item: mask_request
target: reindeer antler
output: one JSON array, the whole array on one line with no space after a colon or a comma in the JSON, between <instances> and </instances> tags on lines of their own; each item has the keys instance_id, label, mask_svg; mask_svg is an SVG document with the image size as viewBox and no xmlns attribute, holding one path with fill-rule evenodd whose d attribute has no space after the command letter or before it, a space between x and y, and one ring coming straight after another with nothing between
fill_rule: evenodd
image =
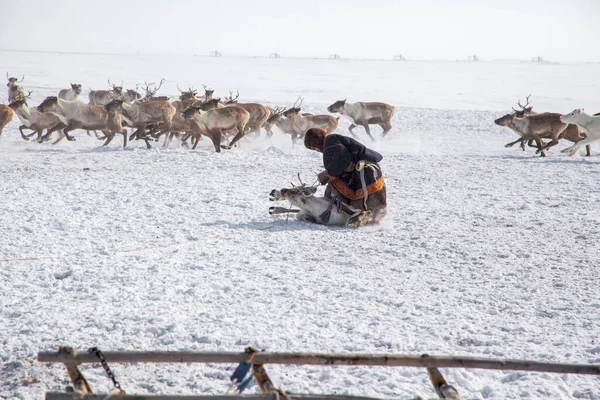
<instances>
[{"instance_id":1,"label":"reindeer antler","mask_svg":"<svg viewBox=\"0 0 600 400\"><path fill-rule=\"evenodd\" d=\"M23 74L21 80L17 81L19 82L22 82L24 80L24 76Z\"/></svg>"},{"instance_id":2,"label":"reindeer antler","mask_svg":"<svg viewBox=\"0 0 600 400\"><path fill-rule=\"evenodd\" d=\"M30 98L31 95L33 91L28 91L27 96L26 94L25 98Z\"/></svg>"},{"instance_id":3,"label":"reindeer antler","mask_svg":"<svg viewBox=\"0 0 600 400\"><path fill-rule=\"evenodd\" d=\"M298 98L293 105L292 108L301 108L304 98L303 98L299 96ZM298 102L298 101L300 101L299 105Z\"/></svg>"},{"instance_id":4,"label":"reindeer antler","mask_svg":"<svg viewBox=\"0 0 600 400\"><path fill-rule=\"evenodd\" d=\"M225 101L227 104L236 103L239 96L239 91L240 90L236 91L236 95L237 96L233 97L233 92L231 91L229 91L229 96L227 97L225 97Z\"/></svg>"},{"instance_id":5,"label":"reindeer antler","mask_svg":"<svg viewBox=\"0 0 600 400\"><path fill-rule=\"evenodd\" d=\"M531 94L526 97L526 105L522 105L520 102L520 100L518 101L518 105L521 109L522 110L517 110L513 107L511 107L513 111L518 112L528 111L526 109L526 108L529 104L529 99L531 95Z\"/></svg>"}]
</instances>

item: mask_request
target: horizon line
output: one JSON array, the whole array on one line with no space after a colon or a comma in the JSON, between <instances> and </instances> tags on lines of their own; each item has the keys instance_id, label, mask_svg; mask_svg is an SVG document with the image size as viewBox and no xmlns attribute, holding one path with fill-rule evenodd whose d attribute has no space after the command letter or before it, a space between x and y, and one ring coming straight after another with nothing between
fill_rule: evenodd
<instances>
[{"instance_id":1,"label":"horizon line","mask_svg":"<svg viewBox=\"0 0 600 400\"><path fill-rule=\"evenodd\" d=\"M321 56L285 56L275 52L266 55L228 54L211 55L214 51L202 54L196 53L147 53L143 52L127 53L93 52L69 51L43 50L30 50L10 49L0 48L0 51L20 53L35 53L58 54L85 55L126 56L175 56L196 57L219 58L259 58L282 59L304 59L319 60L342 61L393 61L398 63L415 61L424 62L467 62L471 63L486 62L516 62L536 64L595 64L600 63L600 61L561 61L547 60L539 56L534 56L529 59L505 58L483 59L479 57L475 60L470 59L474 54L469 55L465 58L460 59L412 58L407 58L402 55L396 54L390 58L356 57L345 57L339 54L334 54L327 57ZM274 53L278 56L273 57ZM402 56L399 60L398 56Z\"/></svg>"}]
</instances>

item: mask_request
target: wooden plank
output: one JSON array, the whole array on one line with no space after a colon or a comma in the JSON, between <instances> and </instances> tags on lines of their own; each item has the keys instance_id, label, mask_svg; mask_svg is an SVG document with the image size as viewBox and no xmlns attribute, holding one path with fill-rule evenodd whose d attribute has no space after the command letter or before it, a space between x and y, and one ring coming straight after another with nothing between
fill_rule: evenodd
<instances>
[{"instance_id":1,"label":"wooden plank","mask_svg":"<svg viewBox=\"0 0 600 400\"><path fill-rule=\"evenodd\" d=\"M600 365L588 364L574 364L543 362L520 360L500 360L484 358L450 356L431 356L424 359L420 356L402 355L368 354L303 353L276 353L262 352L255 355L253 362L257 364L316 365L354 365L408 367L465 368L499 370L514 370L595 375L600 375ZM247 353L239 352L103 352L108 363L137 363L141 362L160 363L239 363L247 358ZM98 361L94 355L86 352L78 352L74 359L67 355L54 352L39 352L37 361L44 362L54 362L79 364L84 363L94 363Z\"/></svg>"},{"instance_id":2,"label":"wooden plank","mask_svg":"<svg viewBox=\"0 0 600 400\"><path fill-rule=\"evenodd\" d=\"M188 395L184 396L172 395L117 395L108 397L111 400L277 400L277 394L257 394L255 395ZM339 395L297 394L292 394L291 397L295 400L378 400L373 398ZM75 400L74 393L67 393L47 392L44 400ZM88 394L77 398L79 400L103 400L107 399L106 394ZM279 395L279 400L283 400L283 396Z\"/></svg>"}]
</instances>

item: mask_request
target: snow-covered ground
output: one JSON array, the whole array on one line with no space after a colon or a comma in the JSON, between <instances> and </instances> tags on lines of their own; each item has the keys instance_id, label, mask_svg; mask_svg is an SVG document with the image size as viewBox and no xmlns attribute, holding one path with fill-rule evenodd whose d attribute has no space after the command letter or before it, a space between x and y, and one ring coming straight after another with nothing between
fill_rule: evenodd
<instances>
[{"instance_id":1,"label":"snow-covered ground","mask_svg":"<svg viewBox=\"0 0 600 400\"><path fill-rule=\"evenodd\" d=\"M248 345L273 351L356 352L482 356L580 363L600 363L600 291L597 284L600 271L600 146L592 147L593 157L567 157L558 151L569 144L562 143L542 159L516 148L502 147L516 136L492 122L530 92L535 109L567 112L577 107L600 111L598 64L540 65L517 63L398 62L86 55L0 52L0 70L26 76L23 86L33 91L32 106L71 82L104 89L107 78L131 88L138 82L168 78L162 93L176 93L176 85L212 86L218 95L240 88L241 97L287 106L302 94L306 111L321 112L336 99L389 101L399 109L389 136L372 145L364 134L361 139L385 156L381 164L388 184L389 217L379 226L356 230L324 228L268 215L268 192L296 181L297 172L309 182L322 167L319 154L289 144L289 137L277 135L271 140L244 141L239 148L216 155L207 139L194 151L178 148L145 150L143 142L134 142L124 151L116 141L107 148L81 132L75 132L76 142L64 141L55 146L26 142L19 137L16 118L0 138L0 398L40 399L45 391L64 389L69 377L61 366L36 363L36 352L56 350L59 345L110 350L210 350L241 351ZM276 384L290 392L343 393L389 398L435 397L424 370L405 368L334 367L266 367ZM588 376L450 369L443 372L465 398L600 399L600 378ZM223 394L234 365L119 365L111 365L127 393ZM102 368L82 366L94 389L104 393L112 387ZM342 119L339 132L345 132L349 122Z\"/></svg>"}]
</instances>

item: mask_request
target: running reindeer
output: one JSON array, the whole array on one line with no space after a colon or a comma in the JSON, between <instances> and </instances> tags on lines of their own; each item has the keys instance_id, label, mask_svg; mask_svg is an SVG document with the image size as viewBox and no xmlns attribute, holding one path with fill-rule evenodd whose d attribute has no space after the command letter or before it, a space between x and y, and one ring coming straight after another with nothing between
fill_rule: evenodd
<instances>
[{"instance_id":1,"label":"running reindeer","mask_svg":"<svg viewBox=\"0 0 600 400\"><path fill-rule=\"evenodd\" d=\"M22 124L18 128L24 140L29 140L29 138L37 133L37 137L36 141L40 143L43 142L42 137L42 132L46 129L46 133L43 137L49 139L54 131L59 131L60 135L59 139L52 144L56 144L64 137L62 131L66 126L58 117L48 112L41 112L35 107L29 107L27 103L27 99L29 95L25 97L20 97L9 104L10 107L18 117ZM33 133L27 135L22 131L25 129L33 130Z\"/></svg>"},{"instance_id":2,"label":"running reindeer","mask_svg":"<svg viewBox=\"0 0 600 400\"><path fill-rule=\"evenodd\" d=\"M530 94L526 99L526 104L522 105L518 100L519 111L513 108L513 112L495 120L494 123L498 125L507 127L520 136L517 140L506 144L505 147L510 147L519 142L521 147L524 151L526 141L528 146L537 148L536 154L540 154L541 157L546 156L544 151L558 143L558 139L564 139L576 143L582 141L586 136L577 125L564 123L561 119L561 114L555 113L546 113L538 114L532 111L529 100ZM592 153L589 145L586 147L588 156ZM552 140L545 144L541 139L546 139L548 138Z\"/></svg>"},{"instance_id":3,"label":"running reindeer","mask_svg":"<svg viewBox=\"0 0 600 400\"><path fill-rule=\"evenodd\" d=\"M296 138L302 139L307 131L312 128L320 128L326 131L327 134L334 132L338 126L339 118L334 117L327 115L305 115L301 113L301 108L304 98L298 98L292 107L281 114L290 121L295 133L292 137L292 141L295 142Z\"/></svg>"},{"instance_id":4,"label":"running reindeer","mask_svg":"<svg viewBox=\"0 0 600 400\"><path fill-rule=\"evenodd\" d=\"M588 157L589 155L589 144L596 141L600 140L600 114L595 114L591 116L587 114L581 109L576 109L560 118L562 122L576 125L581 127L586 133L587 137L574 145L560 151L566 153L570 156L576 154L578 150L584 146L588 149Z\"/></svg>"},{"instance_id":5,"label":"running reindeer","mask_svg":"<svg viewBox=\"0 0 600 400\"><path fill-rule=\"evenodd\" d=\"M291 205L300 208L296 209L279 207L270 207L269 212L271 215L288 213L295 213L298 220L308 222L325 225L338 226L358 227L366 225L370 223L373 216L371 211L363 211L351 208L337 200L335 200L325 197L318 197L314 196L317 190L317 186L308 186L301 181L299 176L301 185L290 189L286 188L270 191L270 201L289 201Z\"/></svg>"},{"instance_id":6,"label":"running reindeer","mask_svg":"<svg viewBox=\"0 0 600 400\"><path fill-rule=\"evenodd\" d=\"M369 137L373 140L375 139L371 134L369 126L371 124L379 125L383 130L383 137L385 137L392 127L391 121L396 111L393 106L379 102L367 102L347 103L346 99L337 101L328 107L327 110L332 113L338 113L351 119L353 122L348 129L352 135L356 138L353 129L357 126L363 126Z\"/></svg>"}]
</instances>

